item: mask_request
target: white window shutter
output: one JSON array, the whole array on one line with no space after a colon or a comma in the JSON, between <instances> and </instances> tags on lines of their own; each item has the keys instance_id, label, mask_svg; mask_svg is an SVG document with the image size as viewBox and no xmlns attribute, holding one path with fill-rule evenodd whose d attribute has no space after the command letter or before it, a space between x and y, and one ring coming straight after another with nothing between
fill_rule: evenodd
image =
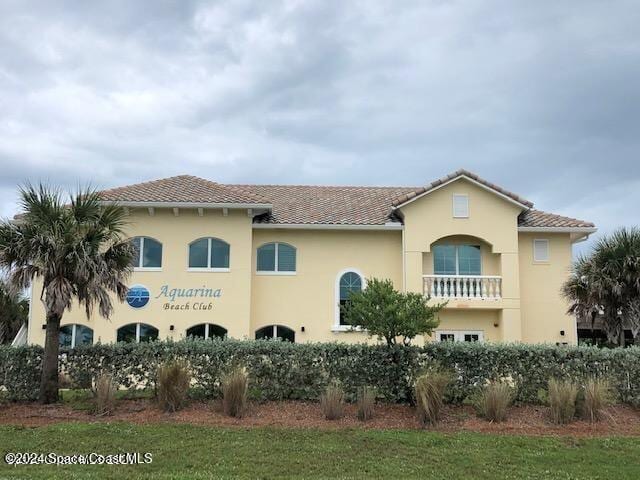
<instances>
[{"instance_id":1,"label":"white window shutter","mask_svg":"<svg viewBox=\"0 0 640 480\"><path fill-rule=\"evenodd\" d=\"M534 262L549 262L549 241L545 239L535 239L534 242Z\"/></svg>"},{"instance_id":2,"label":"white window shutter","mask_svg":"<svg viewBox=\"0 0 640 480\"><path fill-rule=\"evenodd\" d=\"M453 214L454 218L469 218L469 199L468 195L464 194L453 194Z\"/></svg>"}]
</instances>

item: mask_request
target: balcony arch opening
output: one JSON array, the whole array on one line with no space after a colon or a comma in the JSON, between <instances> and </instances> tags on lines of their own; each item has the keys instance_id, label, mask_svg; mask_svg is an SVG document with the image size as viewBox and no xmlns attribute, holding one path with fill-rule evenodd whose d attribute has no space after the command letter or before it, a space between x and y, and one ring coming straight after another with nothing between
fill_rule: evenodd
<instances>
[{"instance_id":1,"label":"balcony arch opening","mask_svg":"<svg viewBox=\"0 0 640 480\"><path fill-rule=\"evenodd\" d=\"M465 235L454 235L440 238L430 245L430 251L423 253L423 275L424 293L430 297L449 299L453 298L468 299L501 299L501 261L500 254L493 253L491 244L481 238Z\"/></svg>"}]
</instances>

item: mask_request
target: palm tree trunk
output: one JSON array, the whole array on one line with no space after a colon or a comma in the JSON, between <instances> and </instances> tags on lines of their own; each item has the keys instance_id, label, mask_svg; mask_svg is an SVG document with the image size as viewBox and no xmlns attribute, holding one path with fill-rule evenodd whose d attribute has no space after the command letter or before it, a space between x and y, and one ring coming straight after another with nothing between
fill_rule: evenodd
<instances>
[{"instance_id":1,"label":"palm tree trunk","mask_svg":"<svg viewBox=\"0 0 640 480\"><path fill-rule=\"evenodd\" d=\"M622 328L620 333L619 340L619 346L624 348L626 346L625 341L625 333L624 328Z\"/></svg>"},{"instance_id":2,"label":"palm tree trunk","mask_svg":"<svg viewBox=\"0 0 640 480\"><path fill-rule=\"evenodd\" d=\"M42 372L39 397L40 403L45 404L54 403L58 401L58 366L59 344L59 332L61 316L55 313L48 313L46 321L46 333L44 353L42 363Z\"/></svg>"}]
</instances>

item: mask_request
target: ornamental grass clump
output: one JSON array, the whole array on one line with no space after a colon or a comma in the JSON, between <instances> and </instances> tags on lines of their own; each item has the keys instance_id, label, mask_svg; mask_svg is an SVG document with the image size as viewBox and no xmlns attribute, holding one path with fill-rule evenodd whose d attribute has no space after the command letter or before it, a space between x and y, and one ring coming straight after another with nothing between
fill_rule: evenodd
<instances>
[{"instance_id":1,"label":"ornamental grass clump","mask_svg":"<svg viewBox=\"0 0 640 480\"><path fill-rule=\"evenodd\" d=\"M415 384L415 395L417 415L420 421L423 425L434 425L439 421L442 408L444 404L444 395L448 386L452 379L451 374L447 372L439 370L434 370L418 377Z\"/></svg>"},{"instance_id":2,"label":"ornamental grass clump","mask_svg":"<svg viewBox=\"0 0 640 480\"><path fill-rule=\"evenodd\" d=\"M502 422L506 420L508 409L514 398L515 393L513 387L506 382L500 381L493 381L486 385L476 397L473 402L475 408L479 416L491 422Z\"/></svg>"},{"instance_id":3,"label":"ornamental grass clump","mask_svg":"<svg viewBox=\"0 0 640 480\"><path fill-rule=\"evenodd\" d=\"M115 409L117 386L113 379L112 375L106 374L101 374L96 378L94 386L92 387L93 401L93 405L92 412L98 416L103 416L112 415Z\"/></svg>"},{"instance_id":4,"label":"ornamental grass clump","mask_svg":"<svg viewBox=\"0 0 640 480\"><path fill-rule=\"evenodd\" d=\"M188 366L186 362L178 360L174 360L165 363L158 368L157 375L157 401L161 409L167 412L175 412L185 407L188 401L188 394L191 378Z\"/></svg>"},{"instance_id":5,"label":"ornamental grass clump","mask_svg":"<svg viewBox=\"0 0 640 480\"><path fill-rule=\"evenodd\" d=\"M240 367L235 367L222 377L221 385L223 398L222 397L223 410L226 415L233 417L240 418L244 416L246 412L247 406L248 375L245 369Z\"/></svg>"},{"instance_id":6,"label":"ornamental grass clump","mask_svg":"<svg viewBox=\"0 0 640 480\"><path fill-rule=\"evenodd\" d=\"M362 421L367 421L373 418L376 399L376 393L374 388L369 386L358 388L357 397L357 418Z\"/></svg>"},{"instance_id":7,"label":"ornamental grass clump","mask_svg":"<svg viewBox=\"0 0 640 480\"><path fill-rule=\"evenodd\" d=\"M344 392L341 386L337 383L331 383L326 388L325 392L320 399L321 407L325 417L328 420L336 420L341 419L344 415Z\"/></svg>"},{"instance_id":8,"label":"ornamental grass clump","mask_svg":"<svg viewBox=\"0 0 640 480\"><path fill-rule=\"evenodd\" d=\"M604 409L613 403L613 395L610 380L599 378L588 378L584 384L581 401L581 414L584 419L593 423L601 420L604 416Z\"/></svg>"},{"instance_id":9,"label":"ornamental grass clump","mask_svg":"<svg viewBox=\"0 0 640 480\"><path fill-rule=\"evenodd\" d=\"M574 419L576 412L576 405L579 389L577 384L570 380L562 380L551 378L548 383L548 399L550 410L551 421L556 424L565 424L570 423Z\"/></svg>"}]
</instances>

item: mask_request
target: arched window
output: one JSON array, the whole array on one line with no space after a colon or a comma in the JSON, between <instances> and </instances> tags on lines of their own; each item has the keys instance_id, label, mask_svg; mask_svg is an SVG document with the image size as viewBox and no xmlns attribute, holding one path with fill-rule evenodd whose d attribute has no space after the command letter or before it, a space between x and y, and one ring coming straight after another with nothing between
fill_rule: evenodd
<instances>
[{"instance_id":1,"label":"arched window","mask_svg":"<svg viewBox=\"0 0 640 480\"><path fill-rule=\"evenodd\" d=\"M278 325L270 325L259 329L255 331L255 336L256 340L265 339L276 339L284 341L295 342L295 334L294 330L284 326Z\"/></svg>"},{"instance_id":2,"label":"arched window","mask_svg":"<svg viewBox=\"0 0 640 480\"><path fill-rule=\"evenodd\" d=\"M59 343L61 347L69 347L74 348L80 345L89 345L93 343L93 330L87 326L76 324L71 324L60 327L59 336Z\"/></svg>"},{"instance_id":3,"label":"arched window","mask_svg":"<svg viewBox=\"0 0 640 480\"><path fill-rule=\"evenodd\" d=\"M222 339L226 338L227 334L227 329L218 325L206 323L207 324L200 324L190 327L186 332L186 336L189 338L200 338L207 339L218 338Z\"/></svg>"},{"instance_id":4,"label":"arched window","mask_svg":"<svg viewBox=\"0 0 640 480\"><path fill-rule=\"evenodd\" d=\"M362 291L365 286L364 276L358 271L354 269L348 269L338 274L336 285L336 309L335 326L339 328L341 326L345 327L348 326L344 318L343 307L348 303L351 293Z\"/></svg>"},{"instance_id":5,"label":"arched window","mask_svg":"<svg viewBox=\"0 0 640 480\"><path fill-rule=\"evenodd\" d=\"M196 240L189 245L189 254L188 265L190 269L225 270L229 270L230 258L230 247L228 243L216 238L201 238Z\"/></svg>"},{"instance_id":6,"label":"arched window","mask_svg":"<svg viewBox=\"0 0 640 480\"><path fill-rule=\"evenodd\" d=\"M135 248L135 252L133 260L133 265L134 269L160 269L162 266L162 244L153 238L140 236L141 237L134 237L131 241Z\"/></svg>"},{"instance_id":7,"label":"arched window","mask_svg":"<svg viewBox=\"0 0 640 480\"><path fill-rule=\"evenodd\" d=\"M137 343L153 341L158 339L158 329L150 325L142 323L131 323L119 328L117 331L117 342Z\"/></svg>"},{"instance_id":8,"label":"arched window","mask_svg":"<svg viewBox=\"0 0 640 480\"><path fill-rule=\"evenodd\" d=\"M286 243L275 242L265 244L259 247L257 251L257 271L260 273L276 273L291 274L296 272L296 248Z\"/></svg>"}]
</instances>

